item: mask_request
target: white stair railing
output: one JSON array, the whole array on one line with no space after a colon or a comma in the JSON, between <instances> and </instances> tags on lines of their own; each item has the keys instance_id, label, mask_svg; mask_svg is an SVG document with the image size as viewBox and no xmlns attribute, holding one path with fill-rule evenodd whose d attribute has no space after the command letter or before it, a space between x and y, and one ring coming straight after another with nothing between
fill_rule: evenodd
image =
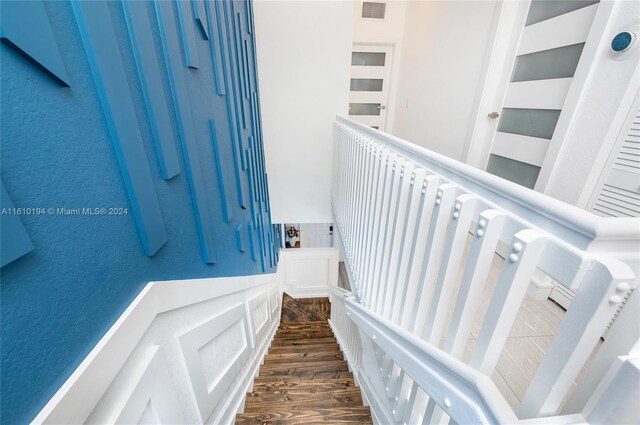
<instances>
[{"instance_id":1,"label":"white stair railing","mask_svg":"<svg viewBox=\"0 0 640 425\"><path fill-rule=\"evenodd\" d=\"M346 310L359 313L361 357L357 366L364 393L380 423L439 423L447 419L461 424L472 418L480 422L529 421L560 414L573 384L596 347L627 290L637 287L638 245L640 238L640 220L598 217L468 166L338 116L334 136L333 204L354 295ZM538 270L576 293L522 399L516 413L506 411L499 392L490 380L533 276ZM628 350L628 345L607 338L593 362L608 369L616 357L625 356L625 369L638 367L637 355ZM488 290L491 294L487 312L483 318L469 365L459 365L481 302L481 295ZM427 358L416 366L416 356L400 357L375 337L392 329L386 336L396 345L411 344ZM583 422L595 416L584 407L598 404L593 399L572 405L574 415L562 417L564 422ZM486 284L498 251L505 259L494 289ZM423 376L433 377L454 374L447 387L427 386ZM601 369L590 374L601 379L590 379L592 394L607 376ZM628 419L636 413L626 413L619 419ZM637 334L617 337L639 339ZM451 369L434 373L434 367ZM464 401L452 403L462 393ZM597 361L605 354L611 361ZM409 335L425 342L418 345Z\"/></svg>"}]
</instances>

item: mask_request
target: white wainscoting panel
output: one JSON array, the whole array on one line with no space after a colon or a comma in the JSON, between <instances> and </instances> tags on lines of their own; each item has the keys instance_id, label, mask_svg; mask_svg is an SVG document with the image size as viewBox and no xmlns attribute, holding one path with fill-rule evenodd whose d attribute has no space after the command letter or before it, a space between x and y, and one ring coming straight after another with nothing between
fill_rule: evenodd
<instances>
[{"instance_id":1,"label":"white wainscoting panel","mask_svg":"<svg viewBox=\"0 0 640 425\"><path fill-rule=\"evenodd\" d=\"M111 423L134 424L153 423L208 424L231 424L239 411L278 326L284 269L280 266L277 273L242 277L153 282L149 283L38 415L32 423L78 424L83 423Z\"/></svg>"},{"instance_id":2,"label":"white wainscoting panel","mask_svg":"<svg viewBox=\"0 0 640 425\"><path fill-rule=\"evenodd\" d=\"M280 264L284 266L284 291L295 298L324 297L328 297L330 287L337 286L338 278L338 269L339 253L337 248L297 248L295 249L286 249L281 251Z\"/></svg>"}]
</instances>

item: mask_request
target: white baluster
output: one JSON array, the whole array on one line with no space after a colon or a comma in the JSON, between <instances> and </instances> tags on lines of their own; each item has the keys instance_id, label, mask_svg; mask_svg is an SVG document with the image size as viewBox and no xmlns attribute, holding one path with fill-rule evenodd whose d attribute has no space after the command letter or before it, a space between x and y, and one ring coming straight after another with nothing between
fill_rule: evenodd
<instances>
[{"instance_id":1,"label":"white baluster","mask_svg":"<svg viewBox=\"0 0 640 425\"><path fill-rule=\"evenodd\" d=\"M458 190L457 186L448 183L440 186L436 196L436 207L433 212L434 219L431 220L427 247L426 260L423 268L423 272L419 281L419 301L414 305L413 316L415 319L412 331L417 335L423 335L430 308L441 258L445 242L449 222L452 216L452 212L455 200Z\"/></svg>"},{"instance_id":2,"label":"white baluster","mask_svg":"<svg viewBox=\"0 0 640 425\"><path fill-rule=\"evenodd\" d=\"M390 180L390 194L386 208L386 218L382 222L382 226L380 234L381 243L378 247L378 262L373 275L374 282L377 286L375 306L372 306L377 313L381 314L388 283L384 278L385 277L389 259L389 252L398 211L398 200L403 178L402 167L404 163L404 159L397 157L392 163L392 172Z\"/></svg>"},{"instance_id":3,"label":"white baluster","mask_svg":"<svg viewBox=\"0 0 640 425\"><path fill-rule=\"evenodd\" d=\"M530 283L531 278L543 253L547 239L545 235L535 229L526 229L517 233L513 238L511 255L507 258L495 289L475 347L470 365L483 373L490 376L493 372L505 342ZM515 245L517 249L517 253L512 249Z\"/></svg>"},{"instance_id":4,"label":"white baluster","mask_svg":"<svg viewBox=\"0 0 640 425\"><path fill-rule=\"evenodd\" d=\"M479 215L475 235L467 261L459 291L444 350L450 353L457 358L461 358L476 314L495 253L496 247L501 235L506 214L497 210L486 210Z\"/></svg>"},{"instance_id":5,"label":"white baluster","mask_svg":"<svg viewBox=\"0 0 640 425\"><path fill-rule=\"evenodd\" d=\"M411 255L408 256L407 261L403 266L399 279L404 282L405 289L398 313L398 319L400 326L409 330L414 322L413 312L418 301L420 279L424 261L426 260L426 253L430 243L430 238L431 222L433 218L433 213L437 196L440 179L437 176L431 175L425 177L420 184L420 201L415 234L410 250ZM403 270L407 278L403 278Z\"/></svg>"},{"instance_id":6,"label":"white baluster","mask_svg":"<svg viewBox=\"0 0 640 425\"><path fill-rule=\"evenodd\" d=\"M397 279L397 270L403 254L401 247L406 237L406 230L408 222L408 214L410 209L411 201L410 195L413 188L411 181L414 165L408 161L402 165L402 180L397 203L397 209L394 221L390 248L386 257L388 259L387 263L383 268L382 277L383 281L387 282L386 292L383 298L382 313L383 317L391 319L393 304L395 301L397 292L402 285Z\"/></svg>"},{"instance_id":7,"label":"white baluster","mask_svg":"<svg viewBox=\"0 0 640 425\"><path fill-rule=\"evenodd\" d=\"M579 288L548 349L544 358L524 396L518 412L520 418L553 415L559 407L572 384L619 307L623 296L635 281L635 275L627 265L619 261L611 259L605 259L598 261L593 261L586 272Z\"/></svg>"},{"instance_id":8,"label":"white baluster","mask_svg":"<svg viewBox=\"0 0 640 425\"><path fill-rule=\"evenodd\" d=\"M445 245L440 268L426 326L425 339L434 345L438 346L444 327L447 316L451 296L456 284L455 279L459 271L471 224L476 213L477 199L474 195L462 194L455 200L452 217L447 233Z\"/></svg>"},{"instance_id":9,"label":"white baluster","mask_svg":"<svg viewBox=\"0 0 640 425\"><path fill-rule=\"evenodd\" d=\"M409 173L410 178L408 182L409 184L407 206L408 209L405 221L405 227L403 237L398 249L399 261L396 267L396 271L395 275L390 271L389 278L397 282L396 289L392 295L390 318L392 321L399 324L402 305L404 301L404 295L408 284L407 277L409 264L413 255L413 245L417 235L420 224L418 220L419 213L421 209L423 200L427 192L426 181L424 181L425 174L425 170L414 168L413 172ZM432 195L435 196L435 188Z\"/></svg>"}]
</instances>

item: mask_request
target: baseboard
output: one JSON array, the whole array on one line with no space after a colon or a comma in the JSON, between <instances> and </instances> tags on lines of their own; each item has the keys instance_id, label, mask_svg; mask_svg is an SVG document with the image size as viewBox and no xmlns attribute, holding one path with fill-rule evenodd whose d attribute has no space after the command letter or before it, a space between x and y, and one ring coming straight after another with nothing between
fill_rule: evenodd
<instances>
[{"instance_id":1,"label":"baseboard","mask_svg":"<svg viewBox=\"0 0 640 425\"><path fill-rule=\"evenodd\" d=\"M152 282L146 286L35 418L32 423L136 423L142 418L152 418L163 423L232 423L256 374L278 326L282 299L282 275L279 267L279 273L241 277Z\"/></svg>"}]
</instances>

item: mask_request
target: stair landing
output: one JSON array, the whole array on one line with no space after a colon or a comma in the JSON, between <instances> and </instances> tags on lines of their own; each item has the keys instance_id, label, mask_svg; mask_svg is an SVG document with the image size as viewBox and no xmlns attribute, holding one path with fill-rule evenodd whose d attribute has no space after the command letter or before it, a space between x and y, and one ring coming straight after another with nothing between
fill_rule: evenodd
<instances>
[{"instance_id":1,"label":"stair landing","mask_svg":"<svg viewBox=\"0 0 640 425\"><path fill-rule=\"evenodd\" d=\"M353 375L348 369L347 363L327 321L330 310L328 298L318 298L297 300L284 293L283 297L281 323L258 377L254 380L253 391L247 394L243 413L236 416L236 424L272 424L347 423L372 424L369 408L363 405L360 390L355 385Z\"/></svg>"}]
</instances>

